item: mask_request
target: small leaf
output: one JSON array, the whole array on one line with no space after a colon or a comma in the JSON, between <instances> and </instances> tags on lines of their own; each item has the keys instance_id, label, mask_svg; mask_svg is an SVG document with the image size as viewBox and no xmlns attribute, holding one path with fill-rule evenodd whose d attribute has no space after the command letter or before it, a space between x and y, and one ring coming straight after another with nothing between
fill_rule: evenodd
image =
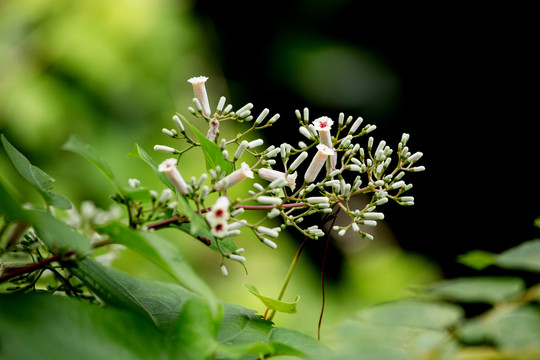
<instances>
[{"instance_id":1,"label":"small leaf","mask_svg":"<svg viewBox=\"0 0 540 360\"><path fill-rule=\"evenodd\" d=\"M459 256L457 260L458 262L468 266L476 270L481 270L493 264L496 254L480 250L474 250Z\"/></svg>"},{"instance_id":2,"label":"small leaf","mask_svg":"<svg viewBox=\"0 0 540 360\"><path fill-rule=\"evenodd\" d=\"M116 186L118 186L114 175L112 171L109 166L101 156L94 148L89 145L85 143L76 135L72 134L64 144L63 143L62 149L76 153L80 155L93 164L102 171L111 182Z\"/></svg>"},{"instance_id":3,"label":"small leaf","mask_svg":"<svg viewBox=\"0 0 540 360\"><path fill-rule=\"evenodd\" d=\"M244 285L248 290L250 292L261 300L266 307L273 310L280 312L292 314L297 312L296 304L297 304L300 298L301 297L297 296L294 302L285 302L278 300L274 299L261 295L255 286L246 282L245 281Z\"/></svg>"},{"instance_id":4,"label":"small leaf","mask_svg":"<svg viewBox=\"0 0 540 360\"><path fill-rule=\"evenodd\" d=\"M222 171L229 174L233 171L233 164L223 158L222 151L221 147L209 140L194 126L189 122L186 118L182 117L182 121L186 122L190 127L195 134L199 141L202 148L206 163L207 170L214 169L219 165Z\"/></svg>"},{"instance_id":5,"label":"small leaf","mask_svg":"<svg viewBox=\"0 0 540 360\"><path fill-rule=\"evenodd\" d=\"M474 277L472 278L464 278L444 281L433 286L428 293L433 296L465 302L476 302L495 303L506 300L519 293L524 290L525 283L521 278L501 277Z\"/></svg>"},{"instance_id":6,"label":"small leaf","mask_svg":"<svg viewBox=\"0 0 540 360\"><path fill-rule=\"evenodd\" d=\"M70 201L64 196L51 192L52 188L52 184L55 180L45 172L39 168L31 164L29 160L12 145L2 134L1 138L4 148L16 170L35 190L39 192L47 204L62 209L70 209L72 206Z\"/></svg>"},{"instance_id":7,"label":"small leaf","mask_svg":"<svg viewBox=\"0 0 540 360\"><path fill-rule=\"evenodd\" d=\"M149 165L152 169L156 175L162 182L164 184L171 190L176 191L176 190L164 172L160 172L158 169L158 165L146 151L136 143L134 148L128 155L128 157L132 157L141 159Z\"/></svg>"},{"instance_id":8,"label":"small leaf","mask_svg":"<svg viewBox=\"0 0 540 360\"><path fill-rule=\"evenodd\" d=\"M495 257L494 264L503 268L525 270L537 272L540 272L540 239L525 242L517 246L506 251Z\"/></svg>"}]
</instances>

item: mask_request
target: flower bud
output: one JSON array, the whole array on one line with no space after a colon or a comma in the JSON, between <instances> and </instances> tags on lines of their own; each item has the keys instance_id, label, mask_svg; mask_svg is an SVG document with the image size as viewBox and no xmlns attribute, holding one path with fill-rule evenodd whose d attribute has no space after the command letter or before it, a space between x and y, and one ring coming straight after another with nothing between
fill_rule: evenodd
<instances>
[{"instance_id":1,"label":"flower bud","mask_svg":"<svg viewBox=\"0 0 540 360\"><path fill-rule=\"evenodd\" d=\"M277 248L277 244L274 242L268 239L264 238L263 237L262 241L264 244L273 249L276 249Z\"/></svg>"},{"instance_id":2,"label":"flower bud","mask_svg":"<svg viewBox=\"0 0 540 360\"><path fill-rule=\"evenodd\" d=\"M171 147L162 145L155 145L154 148L155 151L172 154L178 153L179 152L175 149Z\"/></svg>"}]
</instances>

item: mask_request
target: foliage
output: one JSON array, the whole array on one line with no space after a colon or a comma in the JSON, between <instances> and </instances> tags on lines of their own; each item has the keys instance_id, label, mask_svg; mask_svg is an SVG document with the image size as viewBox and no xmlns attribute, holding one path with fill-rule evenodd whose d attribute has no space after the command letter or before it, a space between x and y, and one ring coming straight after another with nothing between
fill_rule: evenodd
<instances>
[{"instance_id":1,"label":"foliage","mask_svg":"<svg viewBox=\"0 0 540 360\"><path fill-rule=\"evenodd\" d=\"M265 108L256 118L251 115L252 103L234 111L222 96L214 112L209 112L204 87L205 78L191 78L195 91L194 107L189 108L196 120L208 126L207 136L179 113L173 117L176 128L162 131L184 149L157 144L155 150L174 156L159 164L138 144L129 155L143 160L163 183L162 193L143 187L137 179L122 183L98 151L73 134L62 147L81 156L98 168L116 189L112 199L125 209L125 217L114 211L103 211L81 204L79 213L67 198L53 192L54 178L35 166L2 135L2 145L15 170L42 196L45 206L23 204L17 194L0 179L0 310L0 353L3 358L76 358L281 359L530 359L540 358L540 287L515 276L452 279L435 284L412 297L361 309L335 328L334 337L323 342L292 329L275 326L272 321L276 312L295 313L299 297L291 302L282 299L304 246L317 239L330 240L330 231L342 236L350 231L364 238L373 239L368 229L385 217L378 209L390 200L405 206L413 205L414 198L403 194L413 187L403 181L406 174L425 170L416 164L423 154L408 151L409 134L404 134L395 152L381 140L377 145L370 136L362 147L358 141L376 128L341 113L332 134L333 119L321 116L310 123L308 109L296 113L302 140L295 146L286 143L259 151L262 139L245 140L247 135L273 125L279 114L265 121L270 112ZM182 252L158 231L165 227L187 233L219 256L219 268L225 277L230 262L246 267L246 257L236 243L243 228L251 231L262 244L274 249L281 230L289 228L305 236L276 299L262 294L253 284L244 284L248 291L262 301L267 310L263 316L243 307L218 300L210 286L196 273ZM540 242L536 239L497 255L477 251L461 257L460 261L479 269L492 266L504 269L539 272ZM107 265L105 256L113 256L119 245L141 254L169 275L173 283L133 276ZM206 171L199 178L183 179L179 166L194 148L203 151ZM249 125L247 129L228 140L220 136L220 124L232 121ZM257 174L264 185L255 182L247 194L234 195L233 186ZM369 198L364 208L352 209L351 197L363 194ZM323 226L303 226L303 218L316 215ZM467 312L470 304L484 304L484 311L472 315ZM347 216L348 223L340 226L333 223L339 211ZM255 220L245 217L245 211L260 215ZM278 218L282 226L268 227ZM298 173L304 174L297 187ZM311 163L304 162L311 155Z\"/></svg>"}]
</instances>

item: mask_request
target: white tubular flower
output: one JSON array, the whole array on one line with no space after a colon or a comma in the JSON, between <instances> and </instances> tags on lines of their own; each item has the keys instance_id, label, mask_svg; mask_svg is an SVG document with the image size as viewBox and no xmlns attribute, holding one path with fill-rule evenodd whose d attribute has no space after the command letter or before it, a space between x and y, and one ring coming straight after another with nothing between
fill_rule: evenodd
<instances>
[{"instance_id":1,"label":"white tubular flower","mask_svg":"<svg viewBox=\"0 0 540 360\"><path fill-rule=\"evenodd\" d=\"M165 173L177 191L184 195L188 194L188 187L186 183L182 177L176 166L177 162L176 158L169 158L161 163L157 169L161 172L165 172Z\"/></svg>"},{"instance_id":2,"label":"white tubular flower","mask_svg":"<svg viewBox=\"0 0 540 360\"><path fill-rule=\"evenodd\" d=\"M331 136L330 131L333 124L333 120L328 117L324 116L313 121L313 125L317 131L319 135L319 139L320 143L332 148Z\"/></svg>"},{"instance_id":3,"label":"white tubular flower","mask_svg":"<svg viewBox=\"0 0 540 360\"><path fill-rule=\"evenodd\" d=\"M193 77L188 80L193 86L194 94L197 99L201 105L203 115L209 117L211 113L207 94L205 86L205 83L209 78L204 76L200 76L198 77Z\"/></svg>"},{"instance_id":4,"label":"white tubular flower","mask_svg":"<svg viewBox=\"0 0 540 360\"><path fill-rule=\"evenodd\" d=\"M240 168L224 178L215 184L215 189L219 191L225 190L235 185L247 177L254 178L253 173L248 165L244 162L242 163Z\"/></svg>"},{"instance_id":5,"label":"white tubular flower","mask_svg":"<svg viewBox=\"0 0 540 360\"><path fill-rule=\"evenodd\" d=\"M317 176L324 165L328 157L335 154L333 150L327 146L323 144L319 144L317 147L318 151L313 158L304 176L305 182L310 183L314 181Z\"/></svg>"},{"instance_id":6,"label":"white tubular flower","mask_svg":"<svg viewBox=\"0 0 540 360\"><path fill-rule=\"evenodd\" d=\"M264 168L260 168L258 172L259 177L260 177L271 182L277 179L284 178L286 174L283 172L271 169ZM287 183L293 192L294 191L296 184L297 173L295 171L295 173L287 175L286 178Z\"/></svg>"}]
</instances>

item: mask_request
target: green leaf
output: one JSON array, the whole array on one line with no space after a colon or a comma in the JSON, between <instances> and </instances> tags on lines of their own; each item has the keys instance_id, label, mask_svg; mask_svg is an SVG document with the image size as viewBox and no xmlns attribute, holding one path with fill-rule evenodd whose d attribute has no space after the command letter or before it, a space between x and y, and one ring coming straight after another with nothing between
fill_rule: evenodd
<instances>
[{"instance_id":1,"label":"green leaf","mask_svg":"<svg viewBox=\"0 0 540 360\"><path fill-rule=\"evenodd\" d=\"M80 360L101 359L129 360L136 359L171 359L174 348L170 338L155 328L152 323L142 316L119 309L92 305L66 297L41 294L26 294L24 295L0 295L0 319L1 359L6 360L31 359L76 359Z\"/></svg>"},{"instance_id":2,"label":"green leaf","mask_svg":"<svg viewBox=\"0 0 540 360\"><path fill-rule=\"evenodd\" d=\"M179 283L188 289L202 296L213 304L213 311L217 311L217 305L215 302L215 297L211 289L196 273L185 259L180 249L169 242L158 234L144 231L139 232L129 228L120 223L113 222L96 229L100 233L109 236L114 243L122 244L136 251L154 263L176 279Z\"/></svg>"},{"instance_id":3,"label":"green leaf","mask_svg":"<svg viewBox=\"0 0 540 360\"><path fill-rule=\"evenodd\" d=\"M89 239L81 233L73 229L66 224L49 213L41 210L31 210L29 213L36 232L40 238L47 246L51 251L56 252L75 251L80 255L87 255L90 251L91 248Z\"/></svg>"},{"instance_id":4,"label":"green leaf","mask_svg":"<svg viewBox=\"0 0 540 360\"><path fill-rule=\"evenodd\" d=\"M536 239L531 241L525 242L517 246L506 251L495 257L494 264L503 268L525 270L537 272L540 272L540 239Z\"/></svg>"},{"instance_id":5,"label":"green leaf","mask_svg":"<svg viewBox=\"0 0 540 360\"><path fill-rule=\"evenodd\" d=\"M275 354L280 355L289 355L306 357L316 359L323 358L332 354L330 349L314 338L294 330L283 328L273 328L269 335L269 340L275 350Z\"/></svg>"},{"instance_id":6,"label":"green leaf","mask_svg":"<svg viewBox=\"0 0 540 360\"><path fill-rule=\"evenodd\" d=\"M540 311L537 306L529 305L518 307L502 307L497 311L490 312L483 316L468 321L459 329L458 334L459 338L467 342L475 343L488 341L497 345L501 348L507 350L517 350L521 349L526 350L532 354L540 352L540 318ZM530 359L537 358L531 355Z\"/></svg>"},{"instance_id":7,"label":"green leaf","mask_svg":"<svg viewBox=\"0 0 540 360\"><path fill-rule=\"evenodd\" d=\"M128 200L137 201L151 201L152 199L151 195L149 190L145 188L122 187L123 193Z\"/></svg>"},{"instance_id":8,"label":"green leaf","mask_svg":"<svg viewBox=\"0 0 540 360\"><path fill-rule=\"evenodd\" d=\"M64 144L63 143L62 149L73 152L80 155L93 164L104 173L109 180L116 186L118 186L114 175L112 171L109 166L101 156L94 148L89 145L85 143L76 135L72 134Z\"/></svg>"},{"instance_id":9,"label":"green leaf","mask_svg":"<svg viewBox=\"0 0 540 360\"><path fill-rule=\"evenodd\" d=\"M457 323L463 316L463 310L458 306L443 302L412 299L405 299L376 305L363 311L360 316L361 320L384 325L399 325L403 326L436 329L442 329L447 328Z\"/></svg>"},{"instance_id":10,"label":"green leaf","mask_svg":"<svg viewBox=\"0 0 540 360\"><path fill-rule=\"evenodd\" d=\"M70 201L64 196L51 192L52 188L52 184L55 180L49 175L39 168L31 164L29 160L12 145L2 134L1 138L4 148L16 170L43 198L47 204L62 209L70 209L72 205Z\"/></svg>"},{"instance_id":11,"label":"green leaf","mask_svg":"<svg viewBox=\"0 0 540 360\"><path fill-rule=\"evenodd\" d=\"M69 270L89 287L97 296L108 304L131 310L144 315L151 319L158 328L168 333L175 333L177 319L184 302L196 295L179 285L150 280L141 279L124 273L118 270L106 267L91 258L85 258L77 263L78 266Z\"/></svg>"},{"instance_id":12,"label":"green leaf","mask_svg":"<svg viewBox=\"0 0 540 360\"><path fill-rule=\"evenodd\" d=\"M210 359L217 345L216 339L217 329L213 321L211 312L207 304L200 299L192 298L185 302L177 321L176 335L176 339L179 345L177 354L175 354L177 359L200 360Z\"/></svg>"},{"instance_id":13,"label":"green leaf","mask_svg":"<svg viewBox=\"0 0 540 360\"><path fill-rule=\"evenodd\" d=\"M164 184L169 188L174 191L176 190L164 172L160 172L158 169L158 165L146 151L136 143L134 148L128 155L128 157L138 158L142 160L148 164L152 169L156 175L162 182Z\"/></svg>"},{"instance_id":14,"label":"green leaf","mask_svg":"<svg viewBox=\"0 0 540 360\"><path fill-rule=\"evenodd\" d=\"M209 140L194 126L185 118L182 115L182 121L188 124L198 139L202 148L206 163L207 170L214 169L219 165L222 171L229 174L233 171L233 164L229 162L223 158L222 151L221 147Z\"/></svg>"},{"instance_id":15,"label":"green leaf","mask_svg":"<svg viewBox=\"0 0 540 360\"><path fill-rule=\"evenodd\" d=\"M16 197L4 184L2 178L0 178L0 215L5 216L6 220L19 220L28 221L29 217Z\"/></svg>"},{"instance_id":16,"label":"green leaf","mask_svg":"<svg viewBox=\"0 0 540 360\"><path fill-rule=\"evenodd\" d=\"M300 298L301 297L297 296L294 302L285 302L278 300L274 299L261 295L255 286L246 282L243 284L248 290L248 291L254 295L262 301L267 308L280 312L292 314L297 312L296 304L297 304Z\"/></svg>"},{"instance_id":17,"label":"green leaf","mask_svg":"<svg viewBox=\"0 0 540 360\"><path fill-rule=\"evenodd\" d=\"M432 286L428 293L433 296L465 302L483 302L492 304L506 300L518 294L524 290L525 286L524 282L521 278L503 277L473 277L469 278L464 278L445 281Z\"/></svg>"},{"instance_id":18,"label":"green leaf","mask_svg":"<svg viewBox=\"0 0 540 360\"><path fill-rule=\"evenodd\" d=\"M258 343L267 341L268 335L273 327L273 323L263 319L261 315L256 315L254 310L247 309L239 305L229 304L224 304L224 309L223 320L217 338L220 343L225 343L230 345L234 345Z\"/></svg>"},{"instance_id":19,"label":"green leaf","mask_svg":"<svg viewBox=\"0 0 540 360\"><path fill-rule=\"evenodd\" d=\"M481 270L493 264L496 254L480 250L474 250L459 256L457 260L458 262L468 266L476 270Z\"/></svg>"}]
</instances>

